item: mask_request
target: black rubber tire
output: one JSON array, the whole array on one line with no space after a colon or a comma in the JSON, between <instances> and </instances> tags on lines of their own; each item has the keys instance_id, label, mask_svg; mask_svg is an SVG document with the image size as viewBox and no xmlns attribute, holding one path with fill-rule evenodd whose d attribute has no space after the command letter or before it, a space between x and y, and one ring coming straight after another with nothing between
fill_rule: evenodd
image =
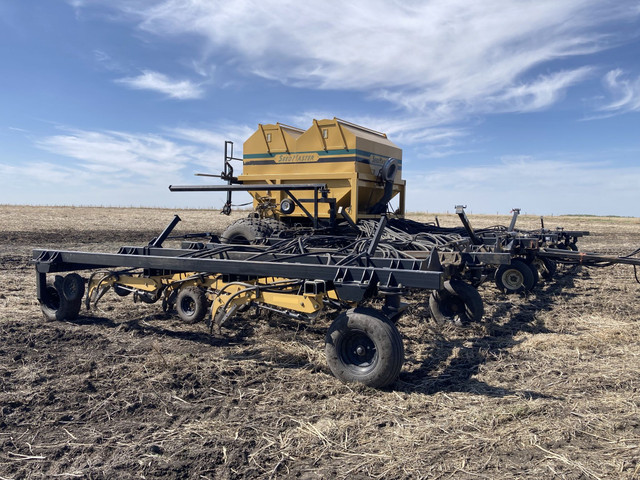
<instances>
[{"instance_id":1,"label":"black rubber tire","mask_svg":"<svg viewBox=\"0 0 640 480\"><path fill-rule=\"evenodd\" d=\"M221 243L230 244L242 244L246 245L251 244L257 244L262 242L264 238L268 237L271 233L271 229L266 221L260 219L250 218L245 218L237 221L232 224L225 230L220 238Z\"/></svg>"},{"instance_id":2,"label":"black rubber tire","mask_svg":"<svg viewBox=\"0 0 640 480\"><path fill-rule=\"evenodd\" d=\"M476 288L459 279L453 279L445 282L444 289L439 291L433 291L429 299L429 305L432 316L438 324L444 324L449 323L460 326L481 321L484 314L484 306L483 301Z\"/></svg>"},{"instance_id":3,"label":"black rubber tire","mask_svg":"<svg viewBox=\"0 0 640 480\"><path fill-rule=\"evenodd\" d=\"M538 269L532 262L529 262L525 261L525 263L530 269L532 273L533 277L533 284L531 288L532 289L536 287L538 285L540 277Z\"/></svg>"},{"instance_id":4,"label":"black rubber tire","mask_svg":"<svg viewBox=\"0 0 640 480\"><path fill-rule=\"evenodd\" d=\"M280 211L285 215L289 215L293 213L295 211L296 205L294 201L288 198L284 198L280 204Z\"/></svg>"},{"instance_id":5,"label":"black rubber tire","mask_svg":"<svg viewBox=\"0 0 640 480\"><path fill-rule=\"evenodd\" d=\"M208 303L205 292L206 291L194 286L181 288L177 296L175 306L179 317L186 323L192 324L202 321L205 317L208 311Z\"/></svg>"},{"instance_id":6,"label":"black rubber tire","mask_svg":"<svg viewBox=\"0 0 640 480\"><path fill-rule=\"evenodd\" d=\"M75 273L70 273L64 277L62 284L62 292L65 298L70 302L75 302L79 300L81 301L84 295L85 291L85 285L84 280L79 274Z\"/></svg>"},{"instance_id":7,"label":"black rubber tire","mask_svg":"<svg viewBox=\"0 0 640 480\"><path fill-rule=\"evenodd\" d=\"M551 280L554 276L557 270L557 265L556 261L553 260L548 258L543 258L545 269L542 274L542 277L546 280Z\"/></svg>"},{"instance_id":8,"label":"black rubber tire","mask_svg":"<svg viewBox=\"0 0 640 480\"><path fill-rule=\"evenodd\" d=\"M345 383L359 383L375 388L385 387L395 382L404 363L404 349L401 336L397 328L390 320L377 310L359 307L341 313L330 326L326 336L325 350L327 363L334 376Z\"/></svg>"},{"instance_id":9,"label":"black rubber tire","mask_svg":"<svg viewBox=\"0 0 640 480\"><path fill-rule=\"evenodd\" d=\"M539 277L546 281L550 281L553 277L557 269L557 265L555 261L551 259L547 258L535 257L531 264L534 265L539 276Z\"/></svg>"},{"instance_id":10,"label":"black rubber tire","mask_svg":"<svg viewBox=\"0 0 640 480\"><path fill-rule=\"evenodd\" d=\"M266 226L269 229L268 234L271 236L277 236L277 234L288 229L285 223L277 219L273 218L269 218L267 219L262 219L262 221Z\"/></svg>"},{"instance_id":11,"label":"black rubber tire","mask_svg":"<svg viewBox=\"0 0 640 480\"><path fill-rule=\"evenodd\" d=\"M495 284L503 293L510 294L526 292L530 291L533 287L534 283L534 279L532 269L522 260L517 258L512 260L510 265L502 265L496 270L495 277Z\"/></svg>"},{"instance_id":12,"label":"black rubber tire","mask_svg":"<svg viewBox=\"0 0 640 480\"><path fill-rule=\"evenodd\" d=\"M54 278L48 278L46 286L46 298L39 303L45 320L52 321L72 320L78 317L82 302L82 295L70 301L65 295L65 278L57 274ZM72 297L77 295L71 295L73 291L71 286L67 285L67 292ZM69 280L69 284L76 284L77 280L73 277ZM82 289L84 292L84 282L82 282ZM73 276L78 274L69 274Z\"/></svg>"}]
</instances>

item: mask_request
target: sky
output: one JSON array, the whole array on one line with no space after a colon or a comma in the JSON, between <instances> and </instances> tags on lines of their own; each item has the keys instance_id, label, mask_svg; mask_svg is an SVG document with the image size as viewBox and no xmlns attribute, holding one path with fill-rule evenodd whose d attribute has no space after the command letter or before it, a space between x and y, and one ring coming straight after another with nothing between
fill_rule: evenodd
<instances>
[{"instance_id":1,"label":"sky","mask_svg":"<svg viewBox=\"0 0 640 480\"><path fill-rule=\"evenodd\" d=\"M640 0L359 0L231 0L0 0L0 204L138 206L178 208L222 208L224 194L169 192L168 185L215 183L216 179L195 177L194 173L220 173L225 139L235 142L235 156L241 155L242 144L260 125L279 122L307 130L314 119L339 118L383 132L403 150L403 176L407 182L407 211L453 212L455 205L466 205L468 213L507 214L513 208L539 215L579 214L640 216Z\"/></svg>"}]
</instances>

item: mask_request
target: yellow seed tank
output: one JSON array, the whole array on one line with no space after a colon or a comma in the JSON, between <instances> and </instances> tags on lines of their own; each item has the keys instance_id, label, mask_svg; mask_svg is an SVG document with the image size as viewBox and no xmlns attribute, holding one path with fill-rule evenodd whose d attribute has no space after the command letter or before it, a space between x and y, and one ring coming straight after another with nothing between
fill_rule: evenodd
<instances>
[{"instance_id":1,"label":"yellow seed tank","mask_svg":"<svg viewBox=\"0 0 640 480\"><path fill-rule=\"evenodd\" d=\"M329 190L328 198L335 198L337 208L342 207L353 220L379 217L379 213L372 213L372 209L385 196L385 180L382 176L387 175L387 195L398 197L397 212L403 216L405 205L405 181L401 179L402 150L390 141L384 134L335 118L314 121L312 126L306 131L278 123L261 125L243 144L243 173L237 178L243 185L316 184L326 184ZM256 209L267 198L271 198L276 207L289 196L284 191L270 191L266 188L262 190L251 191ZM277 207L273 214L280 218L290 218L305 217L304 212L298 208L286 215ZM328 203L319 203L318 218L330 218L330 208ZM298 199L313 199L313 190L293 192ZM395 166L389 170L389 159L396 159Z\"/></svg>"}]
</instances>

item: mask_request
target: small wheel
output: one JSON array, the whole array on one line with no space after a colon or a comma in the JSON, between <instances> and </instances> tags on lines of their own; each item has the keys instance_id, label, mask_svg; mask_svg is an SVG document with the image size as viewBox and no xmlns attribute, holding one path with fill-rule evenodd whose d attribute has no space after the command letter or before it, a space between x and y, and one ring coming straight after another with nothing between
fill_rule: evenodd
<instances>
[{"instance_id":1,"label":"small wheel","mask_svg":"<svg viewBox=\"0 0 640 480\"><path fill-rule=\"evenodd\" d=\"M503 292L507 294L519 293L532 290L534 283L534 278L531 268L522 260L517 258L512 260L510 265L501 265L497 270L495 276L495 282L497 287Z\"/></svg>"},{"instance_id":2,"label":"small wheel","mask_svg":"<svg viewBox=\"0 0 640 480\"><path fill-rule=\"evenodd\" d=\"M52 321L73 320L78 316L82 302L82 294L77 298L73 300L69 300L65 294L65 282L70 294L74 292L70 285L76 285L77 280L73 277L66 283L64 277L57 275L53 278L49 278L46 285L44 298L41 300L40 305L44 318L48 321ZM82 283L82 290L84 290L84 283ZM77 274L70 274L69 276Z\"/></svg>"},{"instance_id":3,"label":"small wheel","mask_svg":"<svg viewBox=\"0 0 640 480\"><path fill-rule=\"evenodd\" d=\"M475 322L480 322L484 314L484 307L482 299L477 289L461 280L453 279L445 282L445 289L438 291L433 291L429 299L429 305L432 315L437 322L441 324L450 323L457 325L463 325Z\"/></svg>"},{"instance_id":4,"label":"small wheel","mask_svg":"<svg viewBox=\"0 0 640 480\"><path fill-rule=\"evenodd\" d=\"M286 198L284 199L283 199L280 205L280 209L283 214L288 215L292 214L295 210L296 205L295 204L292 199Z\"/></svg>"},{"instance_id":5,"label":"small wheel","mask_svg":"<svg viewBox=\"0 0 640 480\"><path fill-rule=\"evenodd\" d=\"M402 339L395 325L381 313L373 309L360 307L341 313L331 325L326 336L325 351L328 365L334 376L345 383L356 382L375 388L385 387L396 381L404 362L404 349Z\"/></svg>"},{"instance_id":6,"label":"small wheel","mask_svg":"<svg viewBox=\"0 0 640 480\"><path fill-rule=\"evenodd\" d=\"M179 316L184 322L191 324L202 321L206 316L208 309L208 302L204 290L194 286L181 288L176 299L176 309Z\"/></svg>"}]
</instances>

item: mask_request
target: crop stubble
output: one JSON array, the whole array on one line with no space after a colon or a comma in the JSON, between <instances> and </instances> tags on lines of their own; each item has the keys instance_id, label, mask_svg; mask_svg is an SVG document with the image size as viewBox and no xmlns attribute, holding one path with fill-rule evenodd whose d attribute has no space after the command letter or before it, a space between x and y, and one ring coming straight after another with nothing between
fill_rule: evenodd
<instances>
[{"instance_id":1,"label":"crop stubble","mask_svg":"<svg viewBox=\"0 0 640 480\"><path fill-rule=\"evenodd\" d=\"M501 296L490 283L479 289L486 304L486 322L469 328L438 326L429 319L426 292L412 295L410 311L399 323L408 359L393 389L379 391L338 382L324 365L323 336L332 318L326 315L310 325L274 317L236 318L221 337L210 337L203 325L185 325L156 305L137 304L108 294L97 309L73 322L43 322L35 296L33 267L27 263L34 246L114 252L121 244L145 244L173 218L171 210L0 206L0 286L0 478L371 478L607 478L640 479L640 353L640 289L628 265L601 269L561 270L555 282L543 285L527 297ZM590 230L593 234L578 242L582 250L624 255L640 245L640 220L627 218L557 217L546 219L547 225ZM220 233L230 219L212 211L182 210L177 233L198 230ZM471 216L472 224L482 226L509 222L507 217ZM537 227L537 217L520 217L520 226ZM455 216L440 215L443 225L458 225ZM415 220L433 220L417 214Z\"/></svg>"}]
</instances>

